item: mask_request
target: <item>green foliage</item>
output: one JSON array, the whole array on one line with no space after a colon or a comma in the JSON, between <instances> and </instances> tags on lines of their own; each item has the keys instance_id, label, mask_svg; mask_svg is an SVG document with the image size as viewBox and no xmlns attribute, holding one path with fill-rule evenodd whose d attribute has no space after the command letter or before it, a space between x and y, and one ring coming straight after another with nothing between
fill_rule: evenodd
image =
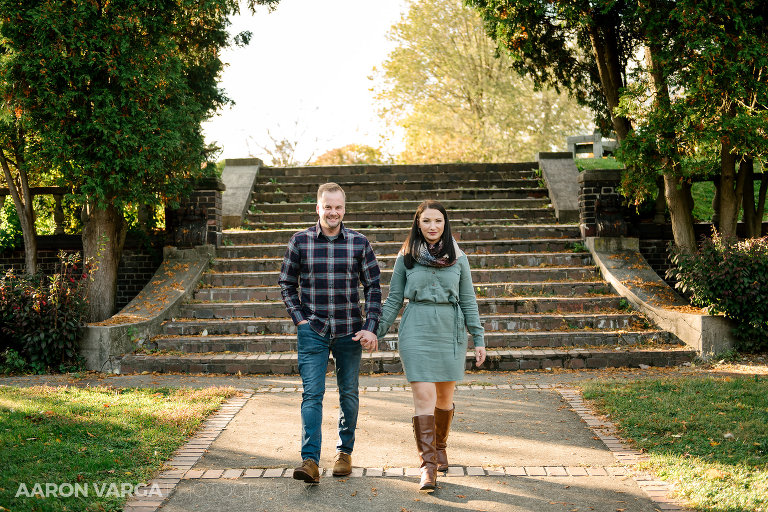
<instances>
[{"instance_id":1,"label":"green foliage","mask_svg":"<svg viewBox=\"0 0 768 512\"><path fill-rule=\"evenodd\" d=\"M200 169L212 150L205 145L200 123L228 101L215 81L222 68L218 51L229 44L227 16L239 9L236 0L187 0L160 3L148 0L97 3L83 0L63 3L38 0L23 2L4 0L0 2L0 12L3 59L0 69L0 87L13 111L26 120L41 140L37 155L61 171L62 182L73 187L75 198L99 205L157 204L162 198L175 197L187 190L191 179L205 173Z\"/></svg>"},{"instance_id":2,"label":"green foliage","mask_svg":"<svg viewBox=\"0 0 768 512\"><path fill-rule=\"evenodd\" d=\"M571 250L576 253L585 253L589 252L589 249L581 242L574 242L572 245Z\"/></svg>"},{"instance_id":3,"label":"green foliage","mask_svg":"<svg viewBox=\"0 0 768 512\"><path fill-rule=\"evenodd\" d=\"M751 239L736 241L723 238L715 231L712 237L703 240L697 252L690 255L678 250L673 250L672 261L676 266L667 271L667 276L677 280L676 287L689 296L693 305L709 308L710 312L723 314L737 323L734 333L739 343L737 349L749 351L764 350L768 348L768 238Z\"/></svg>"},{"instance_id":4,"label":"green foliage","mask_svg":"<svg viewBox=\"0 0 768 512\"><path fill-rule=\"evenodd\" d=\"M51 369L55 370L77 359L77 349L81 326L87 311L86 287L90 272L82 267L79 254L66 254L62 252L57 272L51 276L38 275L32 276L18 276L11 269L0 281L0 333L3 341L0 350L11 349L27 362L35 373Z\"/></svg>"},{"instance_id":5,"label":"green foliage","mask_svg":"<svg viewBox=\"0 0 768 512\"><path fill-rule=\"evenodd\" d=\"M6 200L0 207L0 252L15 249L23 242L21 225L15 208L10 198L6 198Z\"/></svg>"},{"instance_id":6,"label":"green foliage","mask_svg":"<svg viewBox=\"0 0 768 512\"><path fill-rule=\"evenodd\" d=\"M502 161L532 159L535 151L551 150L562 145L566 135L586 130L589 123L589 114L573 101L548 87L537 88L532 80L522 78L509 71L514 62L507 56L498 54L495 43L485 34L482 19L473 9L463 6L460 0L413 0L408 3L408 10L390 32L390 37L397 45L385 62L377 84L378 98L382 105L382 114L389 123L404 128L406 148L398 159L404 163L428 163L452 161Z\"/></svg>"},{"instance_id":7,"label":"green foliage","mask_svg":"<svg viewBox=\"0 0 768 512\"><path fill-rule=\"evenodd\" d=\"M7 374L19 374L28 372L30 369L26 360L15 350L7 347L0 355L0 373Z\"/></svg>"}]
</instances>

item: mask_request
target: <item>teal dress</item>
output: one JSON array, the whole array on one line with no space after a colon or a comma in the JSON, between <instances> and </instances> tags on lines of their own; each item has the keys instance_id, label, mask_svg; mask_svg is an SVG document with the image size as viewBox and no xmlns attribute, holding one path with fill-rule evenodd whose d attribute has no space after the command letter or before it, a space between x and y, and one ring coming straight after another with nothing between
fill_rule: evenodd
<instances>
[{"instance_id":1,"label":"teal dress","mask_svg":"<svg viewBox=\"0 0 768 512\"><path fill-rule=\"evenodd\" d=\"M472 334L475 347L484 347L484 330L481 324L467 256L459 251L456 263L449 267L431 267L415 263L411 270L405 267L403 255L398 255L394 267L388 296L384 305L377 333L377 337L383 337L394 322L405 299L409 299L398 329L398 348L408 382L429 382L462 381L464 376L468 337L467 330Z\"/></svg>"}]
</instances>

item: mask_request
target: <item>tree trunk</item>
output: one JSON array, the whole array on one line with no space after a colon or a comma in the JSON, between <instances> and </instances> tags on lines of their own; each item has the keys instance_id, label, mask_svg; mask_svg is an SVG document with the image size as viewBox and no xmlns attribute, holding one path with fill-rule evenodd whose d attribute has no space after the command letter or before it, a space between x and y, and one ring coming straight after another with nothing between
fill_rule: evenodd
<instances>
[{"instance_id":1,"label":"tree trunk","mask_svg":"<svg viewBox=\"0 0 768 512\"><path fill-rule=\"evenodd\" d=\"M33 275L37 273L37 246L35 222L35 217L33 207L33 202L28 182L28 178L24 166L23 157L17 151L15 164L11 163L6 156L4 150L0 149L0 161L8 188L21 224L25 255L25 271L27 275ZM18 176L13 176L11 165L16 168Z\"/></svg>"},{"instance_id":2,"label":"tree trunk","mask_svg":"<svg viewBox=\"0 0 768 512\"><path fill-rule=\"evenodd\" d=\"M740 162L740 172L744 172L744 183L742 199L743 220L745 225L745 233L747 238L752 238L759 237L760 226L755 224L756 216L756 209L754 199L754 171L753 160L750 158L746 158Z\"/></svg>"},{"instance_id":3,"label":"tree trunk","mask_svg":"<svg viewBox=\"0 0 768 512\"><path fill-rule=\"evenodd\" d=\"M588 30L593 51L599 74L602 90L605 96L614 130L618 141L624 141L631 130L631 125L628 119L614 114L614 109L619 105L619 91L623 85L620 66L618 64L618 53L615 36L609 28L603 35L595 24L591 24Z\"/></svg>"},{"instance_id":4,"label":"tree trunk","mask_svg":"<svg viewBox=\"0 0 768 512\"><path fill-rule=\"evenodd\" d=\"M84 213L84 224L82 236L84 253L84 259L93 265L92 281L88 284L89 310L89 321L95 322L104 320L112 316L115 312L117 280L117 271L122 253L127 230L127 225L122 214L114 205L110 204L106 209L100 209L88 204Z\"/></svg>"},{"instance_id":5,"label":"tree trunk","mask_svg":"<svg viewBox=\"0 0 768 512\"><path fill-rule=\"evenodd\" d=\"M764 165L762 170L760 188L758 194L758 202L756 212L756 237L762 237L762 224L765 213L766 195L768 192L768 170L767 172Z\"/></svg>"},{"instance_id":6,"label":"tree trunk","mask_svg":"<svg viewBox=\"0 0 768 512\"><path fill-rule=\"evenodd\" d=\"M658 190L655 202L654 224L664 224L666 221L666 202L665 193L664 176L657 176L656 184Z\"/></svg>"},{"instance_id":7,"label":"tree trunk","mask_svg":"<svg viewBox=\"0 0 768 512\"><path fill-rule=\"evenodd\" d=\"M740 172L744 172L743 200L742 205L747 238L756 238L762 236L762 219L764 214L766 194L768 187L768 175L764 171L761 175L760 186L758 195L757 204L755 204L754 191L755 193L754 182L754 161L750 158L745 158L740 164Z\"/></svg>"},{"instance_id":8,"label":"tree trunk","mask_svg":"<svg viewBox=\"0 0 768 512\"><path fill-rule=\"evenodd\" d=\"M723 138L721 142L721 153L720 157L721 165L720 200L720 220L719 231L722 236L728 238L737 238L736 229L744 187L745 169L740 169L737 175L736 164L737 157L732 151L732 144L728 138Z\"/></svg>"},{"instance_id":9,"label":"tree trunk","mask_svg":"<svg viewBox=\"0 0 768 512\"><path fill-rule=\"evenodd\" d=\"M721 185L720 176L714 176L712 180L714 188L714 192L712 202L713 215L712 216L712 223L715 228L719 231L720 227L720 189Z\"/></svg>"},{"instance_id":10,"label":"tree trunk","mask_svg":"<svg viewBox=\"0 0 768 512\"><path fill-rule=\"evenodd\" d=\"M664 175L664 185L665 196L670 213L674 240L677 247L687 253L691 253L695 250L696 244L696 239L690 210L687 197L688 192L685 188L690 189L690 184L672 172L666 172Z\"/></svg>"},{"instance_id":11,"label":"tree trunk","mask_svg":"<svg viewBox=\"0 0 768 512\"><path fill-rule=\"evenodd\" d=\"M691 186L687 181L681 178L680 157L673 148L672 154L660 155L662 160L665 196L670 214L674 239L676 246L686 253L694 252L696 245L695 233L693 228ZM668 111L670 106L669 89L655 57L654 46L647 45L645 55L653 89L655 107ZM674 132L670 132L659 134L663 139L674 142L675 136ZM676 148L675 144L666 144L667 147Z\"/></svg>"}]
</instances>

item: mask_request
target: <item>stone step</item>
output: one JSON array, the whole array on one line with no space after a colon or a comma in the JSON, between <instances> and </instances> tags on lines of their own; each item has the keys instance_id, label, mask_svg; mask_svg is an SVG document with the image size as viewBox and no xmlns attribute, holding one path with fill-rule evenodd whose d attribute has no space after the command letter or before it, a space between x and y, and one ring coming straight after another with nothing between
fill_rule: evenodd
<instances>
[{"instance_id":1,"label":"stone step","mask_svg":"<svg viewBox=\"0 0 768 512\"><path fill-rule=\"evenodd\" d=\"M646 320L638 314L629 312L602 312L600 313L564 313L481 315L481 322L487 331L550 331L609 330L646 329ZM163 324L162 334L171 335L196 336L205 332L209 335L270 334L295 334L296 329L291 319L283 318L223 319L174 319ZM398 319L390 332L397 332Z\"/></svg>"},{"instance_id":2,"label":"stone step","mask_svg":"<svg viewBox=\"0 0 768 512\"><path fill-rule=\"evenodd\" d=\"M545 238L579 238L579 229L577 225L559 225L545 224L543 225L516 225L512 226L496 225L468 226L452 226L452 233L460 243L471 240L498 240ZM229 230L222 233L223 244L241 245L271 243L287 243L292 235L299 230L293 229L281 229L279 230L262 230L258 231L246 230ZM410 229L402 228L371 228L360 231L372 242L395 241L403 242Z\"/></svg>"},{"instance_id":3,"label":"stone step","mask_svg":"<svg viewBox=\"0 0 768 512\"><path fill-rule=\"evenodd\" d=\"M581 238L558 238L556 239L540 239L490 240L463 240L460 245L462 250L468 254L513 253L528 252L556 252L573 251L577 246L581 251L583 247ZM282 258L286 250L286 243L266 243L251 245L227 244L217 247L217 257L223 259L277 257ZM396 255L402 246L402 241L376 242L370 242L377 256L388 255Z\"/></svg>"},{"instance_id":4,"label":"stone step","mask_svg":"<svg viewBox=\"0 0 768 512\"><path fill-rule=\"evenodd\" d=\"M595 266L587 267L560 267L536 268L472 269L473 282L477 287L487 283L514 282L538 282L571 280L584 281L597 280L599 276ZM261 286L272 286L278 283L279 271L258 271L256 272L228 273L214 272L206 272L201 281L203 286L219 287L230 286L250 287ZM391 269L382 269L380 280L382 284L388 284L392 273Z\"/></svg>"},{"instance_id":5,"label":"stone step","mask_svg":"<svg viewBox=\"0 0 768 512\"><path fill-rule=\"evenodd\" d=\"M476 296L481 297L507 297L516 296L520 297L539 296L588 296L609 294L613 293L610 285L602 281L567 281L565 282L518 283L489 283L476 287ZM194 301L223 302L237 302L281 300L280 288L276 286L261 286L257 287L205 287L196 289L193 297ZM382 294L385 298L389 291L389 285L382 285ZM359 293L362 298L362 288Z\"/></svg>"},{"instance_id":6,"label":"stone step","mask_svg":"<svg viewBox=\"0 0 768 512\"><path fill-rule=\"evenodd\" d=\"M378 180L360 183L340 183L346 194L352 197L356 197L363 193L378 190L392 192L398 192L405 191L431 194L435 190L496 189L517 189L540 188L539 180L531 178L501 179L495 179L484 177L475 178L466 176L459 180L451 182L444 180L438 182L431 180L423 180L419 177L393 182L382 181ZM305 179L291 183L279 181L257 183L252 191L257 194L296 194L316 196L318 186L326 181L326 177L316 181Z\"/></svg>"},{"instance_id":7,"label":"stone step","mask_svg":"<svg viewBox=\"0 0 768 512\"><path fill-rule=\"evenodd\" d=\"M536 216L532 215L524 217L513 218L483 219L466 219L451 220L452 227L459 226L480 226L488 224L497 225L519 225L542 224L554 224L556 220L552 212L545 212ZM414 220L386 220L378 219L359 221L348 221L345 217L344 222L346 227L359 231L375 228L401 229L411 227ZM312 222L251 222L246 219L242 225L242 229L258 231L263 230L290 229L297 231L302 230L312 225Z\"/></svg>"},{"instance_id":8,"label":"stone step","mask_svg":"<svg viewBox=\"0 0 768 512\"><path fill-rule=\"evenodd\" d=\"M507 199L473 199L469 200L461 199L441 200L440 202L449 212L456 209L503 209L536 208L548 207L550 201L548 197L539 198ZM374 203L370 201L363 201L356 197L350 197L345 204L346 213L371 211L372 210L381 211L409 211L414 212L418 206L426 197L420 197L414 200L392 201L385 201ZM312 196L302 203L264 203L256 202L251 205L251 209L268 213L315 212L316 196Z\"/></svg>"},{"instance_id":9,"label":"stone step","mask_svg":"<svg viewBox=\"0 0 768 512\"><path fill-rule=\"evenodd\" d=\"M467 257L471 268L481 268L490 269L504 267L549 267L553 266L558 267L589 266L592 262L591 253L558 252L548 253L487 254L468 254ZM246 272L280 270L283 258L256 258L216 259L213 263L212 272ZM381 268L392 268L396 259L396 255L383 255L376 258Z\"/></svg>"},{"instance_id":10,"label":"stone step","mask_svg":"<svg viewBox=\"0 0 768 512\"><path fill-rule=\"evenodd\" d=\"M495 371L555 368L595 368L651 366L676 366L693 360L696 352L677 346L661 346L657 348L639 349L623 348L619 349L591 348L562 350L548 349L532 349L514 350L508 349L488 350L488 357L482 369ZM248 374L298 374L298 361L296 353L274 354L244 353L240 354L172 355L129 354L121 360L121 372L127 374L145 372L162 372ZM361 373L402 372L402 366L397 352L364 353L360 369ZM474 368L474 354L467 351L466 366L471 372ZM333 367L329 358L329 372Z\"/></svg>"},{"instance_id":11,"label":"stone step","mask_svg":"<svg viewBox=\"0 0 768 512\"><path fill-rule=\"evenodd\" d=\"M553 219L550 223L554 223L554 212L552 208L540 207L542 208L515 208L482 210L478 209L457 209L449 210L449 218L452 223L478 223L490 219ZM347 211L344 218L345 224L349 225L353 222L362 223L402 221L413 222L415 210L409 210L392 211L382 210L372 210L356 212ZM290 213L286 212L274 213L250 213L245 217L246 224L298 222L307 227L317 222L318 216L314 209L310 211Z\"/></svg>"},{"instance_id":12,"label":"stone step","mask_svg":"<svg viewBox=\"0 0 768 512\"><path fill-rule=\"evenodd\" d=\"M498 188L453 188L424 190L403 190L371 189L355 192L353 198L357 201L391 201L435 199L439 201L448 200L506 199L545 198L549 191L545 188L534 187L526 188L500 187ZM252 194L252 200L258 203L278 203L282 202L297 203L316 202L316 193L294 192L261 192L257 189Z\"/></svg>"},{"instance_id":13,"label":"stone step","mask_svg":"<svg viewBox=\"0 0 768 512\"><path fill-rule=\"evenodd\" d=\"M596 297L553 297L477 298L478 308L481 315L533 313L597 312L619 309L623 304L619 296L612 295ZM286 318L287 314L283 301L253 301L251 302L230 302L214 303L208 302L183 304L176 315L176 319L218 319L241 318Z\"/></svg>"},{"instance_id":14,"label":"stone step","mask_svg":"<svg viewBox=\"0 0 768 512\"><path fill-rule=\"evenodd\" d=\"M474 174L464 171L443 171L422 175L416 175L412 173L395 171L388 173L373 173L342 175L320 174L273 176L260 173L257 178L257 184L291 183L314 183L318 185L331 180L345 187L350 184L367 183L385 183L419 181L428 181L434 184L457 183L475 179L490 180L539 179L538 170L532 169L521 170L487 171Z\"/></svg>"},{"instance_id":15,"label":"stone step","mask_svg":"<svg viewBox=\"0 0 768 512\"><path fill-rule=\"evenodd\" d=\"M281 167L262 167L259 171L259 177L287 177L325 176L330 181L333 177L363 175L369 176L394 174L408 176L431 175L445 172L452 173L458 173L466 175L481 175L487 172L529 171L538 169L538 162L524 162L520 163L463 163L441 164L373 165L369 164L359 165L317 166Z\"/></svg>"},{"instance_id":16,"label":"stone step","mask_svg":"<svg viewBox=\"0 0 768 512\"><path fill-rule=\"evenodd\" d=\"M487 348L533 348L590 347L614 345L619 346L656 345L661 344L676 345L678 340L665 331L652 330L590 331L526 332L490 332L485 338ZM297 352L297 340L295 335L258 335L224 336L155 336L145 348L154 350L182 352L187 354L206 353L242 352L260 353ZM390 334L379 340L379 348L383 350L395 350L397 346L397 335Z\"/></svg>"}]
</instances>

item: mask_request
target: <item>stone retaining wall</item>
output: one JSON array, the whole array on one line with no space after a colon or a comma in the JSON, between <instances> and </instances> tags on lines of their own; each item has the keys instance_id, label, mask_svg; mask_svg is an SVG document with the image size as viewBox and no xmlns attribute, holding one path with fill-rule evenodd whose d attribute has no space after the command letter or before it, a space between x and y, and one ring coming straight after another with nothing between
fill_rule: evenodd
<instances>
[{"instance_id":1,"label":"stone retaining wall","mask_svg":"<svg viewBox=\"0 0 768 512\"><path fill-rule=\"evenodd\" d=\"M162 248L164 240L164 235L157 235L143 238L131 236L126 238L122 259L118 268L118 276L116 306L118 310L128 304L144 287L152 277L162 261ZM58 254L62 250L68 253L82 252L82 240L80 235L43 235L38 237L38 266L41 272L47 275L53 274L58 268L59 259ZM17 273L23 273L25 264L24 249L22 245L21 247L0 253L0 271L4 273L12 268Z\"/></svg>"}]
</instances>

